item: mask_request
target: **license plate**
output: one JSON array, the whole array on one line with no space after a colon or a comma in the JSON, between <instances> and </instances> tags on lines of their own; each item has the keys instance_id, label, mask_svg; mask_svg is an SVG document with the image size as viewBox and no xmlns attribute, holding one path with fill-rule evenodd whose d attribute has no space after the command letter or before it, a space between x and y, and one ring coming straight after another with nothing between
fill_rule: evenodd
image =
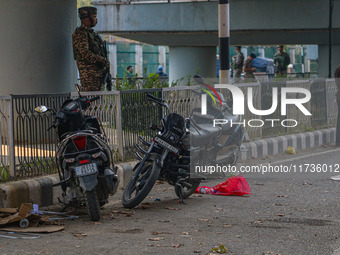
<instances>
[{"instance_id":1,"label":"license plate","mask_svg":"<svg viewBox=\"0 0 340 255\"><path fill-rule=\"evenodd\" d=\"M160 137L155 137L154 140L156 142L160 145L167 149L168 149L173 152L176 153L180 152L179 151L177 148L171 145L165 141L159 138Z\"/></svg>"},{"instance_id":2,"label":"license plate","mask_svg":"<svg viewBox=\"0 0 340 255\"><path fill-rule=\"evenodd\" d=\"M76 167L75 168L75 172L76 176L85 176L97 173L97 165L94 163L90 163L92 164L87 164Z\"/></svg>"}]
</instances>

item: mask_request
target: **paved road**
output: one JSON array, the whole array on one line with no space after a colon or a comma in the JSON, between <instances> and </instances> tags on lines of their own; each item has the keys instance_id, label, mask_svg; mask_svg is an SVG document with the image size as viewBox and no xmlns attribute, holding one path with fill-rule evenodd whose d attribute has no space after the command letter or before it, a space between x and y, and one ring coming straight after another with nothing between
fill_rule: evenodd
<instances>
[{"instance_id":1,"label":"paved road","mask_svg":"<svg viewBox=\"0 0 340 255\"><path fill-rule=\"evenodd\" d=\"M201 195L197 194L186 200L186 205L179 204L171 186L164 184L157 184L146 200L144 206L133 210L124 210L119 201L121 194L115 195L103 210L104 219L98 224L90 222L85 214L76 220L65 222L66 229L62 232L43 235L40 239L30 240L12 240L0 238L0 254L23 254L27 252L31 254L208 254L210 249L221 243L227 248L229 254L248 255L279 254L290 255L337 254L336 250L340 249L340 209L340 181L334 181L329 178L340 173L334 173L336 164L340 164L340 150L332 148L320 148L295 155L284 155L276 157L249 161L241 165L246 166L264 165L270 163L276 166L298 167L305 164L328 164L328 171L324 173L316 173L302 168L302 172L298 171L289 173L243 173L249 183L252 194L246 197ZM203 185L212 186L224 180L216 179L207 181ZM334 169L330 173L330 165ZM161 201L154 201L157 197Z\"/></svg>"}]
</instances>

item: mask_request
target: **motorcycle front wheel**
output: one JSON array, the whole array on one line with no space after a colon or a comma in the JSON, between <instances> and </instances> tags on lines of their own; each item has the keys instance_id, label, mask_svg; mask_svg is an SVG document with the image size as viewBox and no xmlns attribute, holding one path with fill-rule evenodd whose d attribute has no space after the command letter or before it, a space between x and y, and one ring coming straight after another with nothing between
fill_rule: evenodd
<instances>
[{"instance_id":1,"label":"motorcycle front wheel","mask_svg":"<svg viewBox=\"0 0 340 255\"><path fill-rule=\"evenodd\" d=\"M130 209L133 208L142 202L149 193L155 184L160 173L161 168L157 165L155 161L150 162L146 162L142 167L141 171L135 179L131 179L128 184L124 191L122 200L123 206Z\"/></svg>"},{"instance_id":2,"label":"motorcycle front wheel","mask_svg":"<svg viewBox=\"0 0 340 255\"><path fill-rule=\"evenodd\" d=\"M101 214L99 202L96 190L94 188L93 190L85 192L86 204L88 212L89 215L92 221L99 221L101 217Z\"/></svg>"}]
</instances>

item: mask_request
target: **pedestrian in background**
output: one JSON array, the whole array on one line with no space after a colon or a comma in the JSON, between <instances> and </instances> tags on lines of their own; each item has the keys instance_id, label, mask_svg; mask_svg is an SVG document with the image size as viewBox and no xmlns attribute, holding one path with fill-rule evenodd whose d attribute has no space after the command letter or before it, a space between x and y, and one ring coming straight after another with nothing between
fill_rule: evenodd
<instances>
[{"instance_id":1,"label":"pedestrian in background","mask_svg":"<svg viewBox=\"0 0 340 255\"><path fill-rule=\"evenodd\" d=\"M239 83L240 81L242 70L242 69L244 62L244 56L242 52L241 51L241 46L236 46L235 49L236 54L232 57L232 62L231 66L233 71L234 83Z\"/></svg>"},{"instance_id":2,"label":"pedestrian in background","mask_svg":"<svg viewBox=\"0 0 340 255\"><path fill-rule=\"evenodd\" d=\"M284 78L287 77L287 68L290 63L290 58L288 54L284 52L283 51L283 45L279 45L277 49L278 49L278 51L274 56L274 62L276 69L276 77L280 78Z\"/></svg>"},{"instance_id":3,"label":"pedestrian in background","mask_svg":"<svg viewBox=\"0 0 340 255\"><path fill-rule=\"evenodd\" d=\"M168 75L164 72L163 71L163 67L161 64L158 68L158 70L156 74L160 75L158 76L161 77L167 77Z\"/></svg>"},{"instance_id":4,"label":"pedestrian in background","mask_svg":"<svg viewBox=\"0 0 340 255\"><path fill-rule=\"evenodd\" d=\"M338 113L337 118L336 135L336 147L340 147L340 64L336 69L334 74L335 78L335 80L337 88L337 92L336 96L337 104Z\"/></svg>"},{"instance_id":5,"label":"pedestrian in background","mask_svg":"<svg viewBox=\"0 0 340 255\"><path fill-rule=\"evenodd\" d=\"M129 67L128 65L126 69L127 71L127 78L130 86L131 85L134 83L133 76L134 76L133 73L133 68L130 64Z\"/></svg>"},{"instance_id":6,"label":"pedestrian in background","mask_svg":"<svg viewBox=\"0 0 340 255\"><path fill-rule=\"evenodd\" d=\"M247 82L254 81L255 77L253 73L256 69L252 64L253 59L257 58L255 57L257 56L253 53L251 53L247 58L245 61L243 71L244 71L244 75L245 79Z\"/></svg>"},{"instance_id":7,"label":"pedestrian in background","mask_svg":"<svg viewBox=\"0 0 340 255\"><path fill-rule=\"evenodd\" d=\"M107 58L107 54L105 44L98 34L92 29L97 23L97 9L94 7L82 7L78 9L79 18L81 19L81 26L76 29L72 36L74 58L76 61L79 72L82 91L97 91L102 90L102 85L107 81L103 81L108 75L110 64Z\"/></svg>"}]
</instances>

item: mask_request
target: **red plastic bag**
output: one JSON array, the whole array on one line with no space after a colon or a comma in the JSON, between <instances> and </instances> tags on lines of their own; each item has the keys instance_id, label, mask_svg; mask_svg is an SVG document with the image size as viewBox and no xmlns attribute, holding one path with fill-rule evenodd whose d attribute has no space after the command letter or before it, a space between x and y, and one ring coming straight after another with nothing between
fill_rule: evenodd
<instances>
[{"instance_id":1,"label":"red plastic bag","mask_svg":"<svg viewBox=\"0 0 340 255\"><path fill-rule=\"evenodd\" d=\"M226 181L215 186L212 188L216 191L213 195L233 195L242 196L246 194L251 194L249 185L246 180L242 175L237 175L239 176L233 176L228 178Z\"/></svg>"},{"instance_id":2,"label":"red plastic bag","mask_svg":"<svg viewBox=\"0 0 340 255\"><path fill-rule=\"evenodd\" d=\"M249 185L248 184L246 180L242 175L237 175L239 176L234 176L230 177L224 182L217 185L212 188L205 186L201 186L196 189L195 193L199 193L215 195L222 195L227 196L231 195L242 196L246 194L251 194ZM209 192L212 191L213 189L213 192ZM201 191L204 190L204 192Z\"/></svg>"}]
</instances>

